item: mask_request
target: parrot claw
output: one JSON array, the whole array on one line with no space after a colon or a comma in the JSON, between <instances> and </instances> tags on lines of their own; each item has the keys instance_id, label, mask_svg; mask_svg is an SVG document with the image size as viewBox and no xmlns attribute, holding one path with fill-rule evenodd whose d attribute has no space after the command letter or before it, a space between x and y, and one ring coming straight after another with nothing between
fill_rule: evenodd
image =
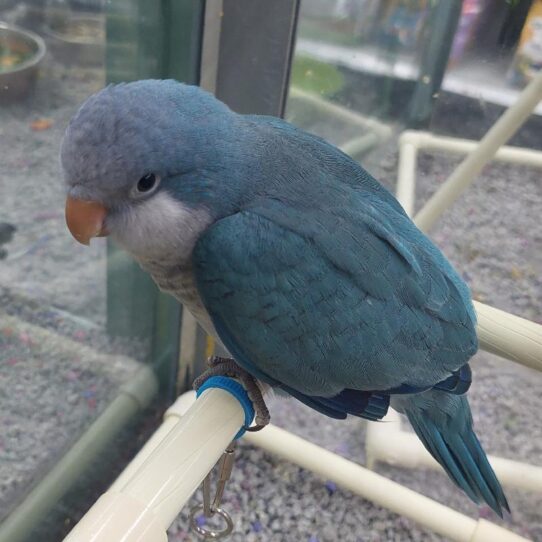
<instances>
[{"instance_id":1,"label":"parrot claw","mask_svg":"<svg viewBox=\"0 0 542 542\"><path fill-rule=\"evenodd\" d=\"M236 363L234 359L216 356L212 356L208 361L209 368L193 381L193 387L196 391L202 386L205 381L214 376L227 376L239 380L246 390L249 397L252 402L256 414L255 419L256 425L249 427L243 427L247 431L254 432L262 429L270 423L270 414L264 400L262 392L255 378Z\"/></svg>"}]
</instances>

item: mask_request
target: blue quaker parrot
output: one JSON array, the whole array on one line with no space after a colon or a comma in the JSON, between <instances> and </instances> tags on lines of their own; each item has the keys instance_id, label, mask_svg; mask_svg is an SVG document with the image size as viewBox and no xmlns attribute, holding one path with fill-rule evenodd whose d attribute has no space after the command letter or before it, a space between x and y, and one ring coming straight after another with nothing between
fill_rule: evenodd
<instances>
[{"instance_id":1,"label":"blue quaker parrot","mask_svg":"<svg viewBox=\"0 0 542 542\"><path fill-rule=\"evenodd\" d=\"M407 416L419 438L452 479L475 502L485 501L499 516L510 507L473 429L471 413L465 394L472 380L468 362L477 350L476 317L467 286L437 248L414 225L395 198L356 162L323 140L274 117L237 114L204 90L169 80L146 80L106 87L85 102L69 124L61 147L61 161L67 189L66 215L68 227L78 241L86 244L95 236L110 235L135 258L163 290L172 294L227 348L239 366L259 381L290 395L327 416L341 420L349 414L374 421L383 417L390 405Z\"/></svg>"}]
</instances>

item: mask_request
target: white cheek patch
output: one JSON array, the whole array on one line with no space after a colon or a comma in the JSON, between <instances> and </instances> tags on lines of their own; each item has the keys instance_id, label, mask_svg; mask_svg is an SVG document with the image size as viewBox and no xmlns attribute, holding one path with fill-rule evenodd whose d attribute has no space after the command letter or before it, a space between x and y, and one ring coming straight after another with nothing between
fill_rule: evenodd
<instances>
[{"instance_id":1,"label":"white cheek patch","mask_svg":"<svg viewBox=\"0 0 542 542\"><path fill-rule=\"evenodd\" d=\"M153 258L183 262L189 258L196 242L203 231L210 225L212 221L208 211L202 208L195 210L185 205L165 192L159 192L147 200L134 205L112 218L110 227L112 236L116 241L139 260Z\"/></svg>"}]
</instances>

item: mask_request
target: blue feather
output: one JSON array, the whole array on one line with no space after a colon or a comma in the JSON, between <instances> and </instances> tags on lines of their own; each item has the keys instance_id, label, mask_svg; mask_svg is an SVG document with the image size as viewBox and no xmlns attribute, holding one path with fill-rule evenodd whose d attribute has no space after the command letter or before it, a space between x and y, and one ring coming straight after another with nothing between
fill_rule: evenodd
<instances>
[{"instance_id":1,"label":"blue feather","mask_svg":"<svg viewBox=\"0 0 542 542\"><path fill-rule=\"evenodd\" d=\"M216 314L211 314L214 326L226 347L240 365L258 379L272 386L280 388L308 406L329 417L336 419L346 419L347 413L373 421L381 420L387 413L390 401L389 396L376 393L364 392L356 390L344 390L335 396L329 398L307 395L273 379L255 366L242 351L239 345L232 338L225 323Z\"/></svg>"},{"instance_id":2,"label":"blue feather","mask_svg":"<svg viewBox=\"0 0 542 542\"><path fill-rule=\"evenodd\" d=\"M436 384L433 389L444 391L458 395L466 394L472 382L472 373L469 365L466 364L446 379Z\"/></svg>"},{"instance_id":3,"label":"blue feather","mask_svg":"<svg viewBox=\"0 0 542 542\"><path fill-rule=\"evenodd\" d=\"M461 395L453 395L435 390L416 395L396 397L393 401L393 405L406 414L415 431L433 457L439 462L453 481L477 504L483 499L499 516L503 517L503 510L510 511L505 495L473 429L471 412L466 397Z\"/></svg>"}]
</instances>

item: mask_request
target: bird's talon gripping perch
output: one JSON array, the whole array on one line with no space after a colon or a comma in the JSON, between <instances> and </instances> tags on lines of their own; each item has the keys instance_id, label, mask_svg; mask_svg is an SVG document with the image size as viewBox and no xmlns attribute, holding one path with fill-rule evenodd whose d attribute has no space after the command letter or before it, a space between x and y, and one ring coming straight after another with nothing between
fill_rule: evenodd
<instances>
[{"instance_id":1,"label":"bird's talon gripping perch","mask_svg":"<svg viewBox=\"0 0 542 542\"><path fill-rule=\"evenodd\" d=\"M256 425L248 427L246 425L243 430L254 432L261 430L269 424L270 420L270 414L263 397L262 392L255 378L242 368L231 358L227 358L216 356L212 356L208 361L209 368L193 381L193 387L196 391L210 378L216 376L225 376L237 379L244 387L254 407Z\"/></svg>"}]
</instances>

